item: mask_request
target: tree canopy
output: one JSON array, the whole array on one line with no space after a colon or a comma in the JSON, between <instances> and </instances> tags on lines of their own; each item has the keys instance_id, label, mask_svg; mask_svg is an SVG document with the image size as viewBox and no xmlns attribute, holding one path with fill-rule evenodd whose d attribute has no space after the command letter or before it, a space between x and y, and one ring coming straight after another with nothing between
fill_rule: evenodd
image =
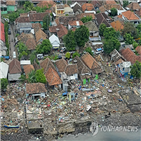
<instances>
[{"instance_id":1,"label":"tree canopy","mask_svg":"<svg viewBox=\"0 0 141 141\"><path fill-rule=\"evenodd\" d=\"M102 37L103 35L103 34L106 28L106 26L103 22L102 25L101 23L99 29L99 33Z\"/></svg>"},{"instance_id":2,"label":"tree canopy","mask_svg":"<svg viewBox=\"0 0 141 141\"><path fill-rule=\"evenodd\" d=\"M72 57L75 58L76 56L80 57L80 54L76 51L77 52L73 53Z\"/></svg>"},{"instance_id":3,"label":"tree canopy","mask_svg":"<svg viewBox=\"0 0 141 141\"><path fill-rule=\"evenodd\" d=\"M79 47L83 47L85 44L89 39L89 31L87 27L85 26L80 26L80 28L77 28L74 34L75 39L77 44Z\"/></svg>"},{"instance_id":4,"label":"tree canopy","mask_svg":"<svg viewBox=\"0 0 141 141\"><path fill-rule=\"evenodd\" d=\"M50 15L47 14L44 18L43 21L43 26L44 30L48 30L49 29L50 21Z\"/></svg>"},{"instance_id":5,"label":"tree canopy","mask_svg":"<svg viewBox=\"0 0 141 141\"><path fill-rule=\"evenodd\" d=\"M93 53L91 47L88 47L84 50L87 52L92 56L93 56Z\"/></svg>"},{"instance_id":6,"label":"tree canopy","mask_svg":"<svg viewBox=\"0 0 141 141\"><path fill-rule=\"evenodd\" d=\"M18 51L19 56L18 54L19 60L23 57L24 57L24 58L28 56L29 52L27 46L22 42L18 42L18 45L17 43L16 47Z\"/></svg>"},{"instance_id":7,"label":"tree canopy","mask_svg":"<svg viewBox=\"0 0 141 141\"><path fill-rule=\"evenodd\" d=\"M2 78L1 81L1 90L5 90L6 89L8 84L8 80L6 78Z\"/></svg>"},{"instance_id":8,"label":"tree canopy","mask_svg":"<svg viewBox=\"0 0 141 141\"><path fill-rule=\"evenodd\" d=\"M127 32L124 36L125 39L125 43L128 44L133 44L133 40L134 41L132 36L130 35L132 34L127 34Z\"/></svg>"},{"instance_id":9,"label":"tree canopy","mask_svg":"<svg viewBox=\"0 0 141 141\"><path fill-rule=\"evenodd\" d=\"M104 51L106 54L110 54L114 49L119 50L120 46L120 42L115 38L114 37L110 39L109 39L104 42Z\"/></svg>"},{"instance_id":10,"label":"tree canopy","mask_svg":"<svg viewBox=\"0 0 141 141\"><path fill-rule=\"evenodd\" d=\"M139 79L140 77L141 79L141 63L138 61L136 61L131 67L131 71L130 72L132 76Z\"/></svg>"},{"instance_id":11,"label":"tree canopy","mask_svg":"<svg viewBox=\"0 0 141 141\"><path fill-rule=\"evenodd\" d=\"M65 45L68 51L72 51L76 49L76 45L77 45L75 40L74 33L72 30L69 30L68 33L64 38Z\"/></svg>"},{"instance_id":12,"label":"tree canopy","mask_svg":"<svg viewBox=\"0 0 141 141\"><path fill-rule=\"evenodd\" d=\"M112 28L105 28L103 35L106 39L109 39L116 36L116 31Z\"/></svg>"},{"instance_id":13,"label":"tree canopy","mask_svg":"<svg viewBox=\"0 0 141 141\"><path fill-rule=\"evenodd\" d=\"M115 8L111 8L111 16L116 16L117 14L117 9Z\"/></svg>"},{"instance_id":14,"label":"tree canopy","mask_svg":"<svg viewBox=\"0 0 141 141\"><path fill-rule=\"evenodd\" d=\"M123 2L123 6L124 8L130 3L126 0L124 0Z\"/></svg>"},{"instance_id":15,"label":"tree canopy","mask_svg":"<svg viewBox=\"0 0 141 141\"><path fill-rule=\"evenodd\" d=\"M122 35L123 37L126 33L131 34L132 37L136 39L137 37L138 39L139 33L138 35L138 30L135 28L133 23L128 22L124 24L124 28L120 31L122 31Z\"/></svg>"},{"instance_id":16,"label":"tree canopy","mask_svg":"<svg viewBox=\"0 0 141 141\"><path fill-rule=\"evenodd\" d=\"M33 70L28 74L28 79L26 80L30 83L38 83L38 82L42 83L46 83L46 78L43 72L43 68L38 70L37 71Z\"/></svg>"},{"instance_id":17,"label":"tree canopy","mask_svg":"<svg viewBox=\"0 0 141 141\"><path fill-rule=\"evenodd\" d=\"M81 18L81 21L84 23L89 22L87 21L92 21L92 16L88 16Z\"/></svg>"},{"instance_id":18,"label":"tree canopy","mask_svg":"<svg viewBox=\"0 0 141 141\"><path fill-rule=\"evenodd\" d=\"M68 60L70 57L70 53L68 51L65 55L65 56Z\"/></svg>"},{"instance_id":19,"label":"tree canopy","mask_svg":"<svg viewBox=\"0 0 141 141\"><path fill-rule=\"evenodd\" d=\"M48 54L51 50L52 46L49 40L48 39L44 39L46 40L43 40L42 44L37 46L37 51L36 49L37 53L45 54Z\"/></svg>"},{"instance_id":20,"label":"tree canopy","mask_svg":"<svg viewBox=\"0 0 141 141\"><path fill-rule=\"evenodd\" d=\"M31 1L26 1L24 5L24 9L32 10L34 6L33 3L29 2Z\"/></svg>"}]
</instances>

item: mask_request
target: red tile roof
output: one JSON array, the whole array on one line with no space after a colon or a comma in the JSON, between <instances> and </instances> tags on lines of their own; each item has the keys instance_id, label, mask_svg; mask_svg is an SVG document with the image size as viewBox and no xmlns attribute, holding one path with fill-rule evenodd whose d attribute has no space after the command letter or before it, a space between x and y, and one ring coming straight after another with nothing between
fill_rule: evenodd
<instances>
[{"instance_id":1,"label":"red tile roof","mask_svg":"<svg viewBox=\"0 0 141 141\"><path fill-rule=\"evenodd\" d=\"M34 70L34 66L32 65L26 65L24 66L23 67L24 71L26 76L26 78L28 78L28 74L33 70Z\"/></svg>"},{"instance_id":2,"label":"red tile roof","mask_svg":"<svg viewBox=\"0 0 141 141\"><path fill-rule=\"evenodd\" d=\"M39 43L40 39L44 40L48 38L47 37L46 33L44 33L41 29L37 29L39 30L35 33L37 45Z\"/></svg>"},{"instance_id":3,"label":"red tile roof","mask_svg":"<svg viewBox=\"0 0 141 141\"><path fill-rule=\"evenodd\" d=\"M6 5L15 5L15 0L7 0L6 3Z\"/></svg>"},{"instance_id":4,"label":"red tile roof","mask_svg":"<svg viewBox=\"0 0 141 141\"><path fill-rule=\"evenodd\" d=\"M49 27L49 31L53 33L57 33L57 35L60 39L61 38L68 33L68 31L66 27L61 24L60 24L56 26Z\"/></svg>"},{"instance_id":5,"label":"red tile roof","mask_svg":"<svg viewBox=\"0 0 141 141\"><path fill-rule=\"evenodd\" d=\"M128 61L130 61L133 65L135 62L136 61L140 61L141 63L141 56L138 56L132 51L128 48L121 50L121 53L124 58Z\"/></svg>"},{"instance_id":6,"label":"red tile roof","mask_svg":"<svg viewBox=\"0 0 141 141\"><path fill-rule=\"evenodd\" d=\"M62 81L59 76L57 72L51 67L50 67L46 73L45 75L47 79L47 81L50 87L51 86L62 84Z\"/></svg>"},{"instance_id":7,"label":"red tile roof","mask_svg":"<svg viewBox=\"0 0 141 141\"><path fill-rule=\"evenodd\" d=\"M135 12L128 11L124 11L126 12L122 12L122 15L128 19L129 20L139 20L139 18L133 13Z\"/></svg>"},{"instance_id":8,"label":"red tile roof","mask_svg":"<svg viewBox=\"0 0 141 141\"><path fill-rule=\"evenodd\" d=\"M94 10L94 8L93 4L89 3L86 3L82 5L82 9L84 13L85 9L86 11L90 11Z\"/></svg>"},{"instance_id":9,"label":"red tile roof","mask_svg":"<svg viewBox=\"0 0 141 141\"><path fill-rule=\"evenodd\" d=\"M122 21L115 21L111 23L111 26L117 31L122 31L120 30L124 28L124 27L123 23L120 22Z\"/></svg>"},{"instance_id":10,"label":"red tile roof","mask_svg":"<svg viewBox=\"0 0 141 141\"><path fill-rule=\"evenodd\" d=\"M117 3L113 0L106 0L106 4L115 4Z\"/></svg>"},{"instance_id":11,"label":"red tile roof","mask_svg":"<svg viewBox=\"0 0 141 141\"><path fill-rule=\"evenodd\" d=\"M12 74L21 73L22 72L21 68L20 63L17 59L14 59L10 62L9 67L9 73Z\"/></svg>"},{"instance_id":12,"label":"red tile roof","mask_svg":"<svg viewBox=\"0 0 141 141\"><path fill-rule=\"evenodd\" d=\"M0 41L1 39L4 43L5 41L5 33L4 29L4 25L1 21L1 32Z\"/></svg>"},{"instance_id":13,"label":"red tile roof","mask_svg":"<svg viewBox=\"0 0 141 141\"><path fill-rule=\"evenodd\" d=\"M68 24L72 26L78 26L77 22L78 23L80 24L78 25L84 25L82 21L78 20L80 21L69 21Z\"/></svg>"},{"instance_id":14,"label":"red tile roof","mask_svg":"<svg viewBox=\"0 0 141 141\"><path fill-rule=\"evenodd\" d=\"M42 93L46 93L47 91L44 84L42 83L30 83L28 84L27 82L26 87L26 93L29 94L35 94Z\"/></svg>"},{"instance_id":15,"label":"red tile roof","mask_svg":"<svg viewBox=\"0 0 141 141\"><path fill-rule=\"evenodd\" d=\"M52 6L56 5L56 3L51 0L47 0L49 1L42 1L37 4L37 6L41 7L45 7L45 5L48 9L50 4Z\"/></svg>"},{"instance_id":16,"label":"red tile roof","mask_svg":"<svg viewBox=\"0 0 141 141\"><path fill-rule=\"evenodd\" d=\"M67 63L64 59L59 59L61 60L57 60L55 63L56 66L59 72L65 72L65 68L66 70Z\"/></svg>"},{"instance_id":17,"label":"red tile roof","mask_svg":"<svg viewBox=\"0 0 141 141\"><path fill-rule=\"evenodd\" d=\"M139 53L137 54L140 54L141 56L141 46L137 46L135 50Z\"/></svg>"},{"instance_id":18,"label":"red tile roof","mask_svg":"<svg viewBox=\"0 0 141 141\"><path fill-rule=\"evenodd\" d=\"M45 69L44 70L44 75L51 66L54 70L55 68L53 64L49 58L47 58L40 63L41 68Z\"/></svg>"},{"instance_id":19,"label":"red tile roof","mask_svg":"<svg viewBox=\"0 0 141 141\"><path fill-rule=\"evenodd\" d=\"M70 76L74 74L78 74L78 69L77 64L73 64L71 65L67 65L65 72L67 75L68 76Z\"/></svg>"}]
</instances>

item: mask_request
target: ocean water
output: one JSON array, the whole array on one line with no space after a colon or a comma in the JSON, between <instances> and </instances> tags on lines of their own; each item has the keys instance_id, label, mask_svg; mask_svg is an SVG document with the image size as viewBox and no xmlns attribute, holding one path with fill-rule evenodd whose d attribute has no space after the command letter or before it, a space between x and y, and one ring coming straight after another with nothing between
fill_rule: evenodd
<instances>
[{"instance_id":1,"label":"ocean water","mask_svg":"<svg viewBox=\"0 0 141 141\"><path fill-rule=\"evenodd\" d=\"M121 131L119 132L115 131L107 132L99 131L95 136L91 136L93 135L89 133L87 134L80 134L76 137L72 135L68 135L62 138L63 139L58 139L58 141L141 141L141 130L136 131L138 132L124 132L126 131L121 132Z\"/></svg>"}]
</instances>

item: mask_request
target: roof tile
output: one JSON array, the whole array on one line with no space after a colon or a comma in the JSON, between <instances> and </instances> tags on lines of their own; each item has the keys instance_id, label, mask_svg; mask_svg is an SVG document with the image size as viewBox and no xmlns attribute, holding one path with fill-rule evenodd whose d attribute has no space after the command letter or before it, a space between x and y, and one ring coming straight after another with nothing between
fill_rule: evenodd
<instances>
[{"instance_id":1,"label":"roof tile","mask_svg":"<svg viewBox=\"0 0 141 141\"><path fill-rule=\"evenodd\" d=\"M141 46L137 46L135 50L139 53L137 54L140 54L141 56Z\"/></svg>"},{"instance_id":2,"label":"roof tile","mask_svg":"<svg viewBox=\"0 0 141 141\"><path fill-rule=\"evenodd\" d=\"M84 25L82 21L78 20L80 21L69 21L68 24L72 26L83 25ZM78 23L78 24L77 25L77 23Z\"/></svg>"},{"instance_id":3,"label":"roof tile","mask_svg":"<svg viewBox=\"0 0 141 141\"><path fill-rule=\"evenodd\" d=\"M57 72L51 67L50 67L45 74L45 75L47 79L48 84L51 86L62 84L62 81L59 76Z\"/></svg>"},{"instance_id":4,"label":"roof tile","mask_svg":"<svg viewBox=\"0 0 141 141\"><path fill-rule=\"evenodd\" d=\"M34 66L32 65L26 65L24 66L23 67L24 71L26 76L26 78L28 78L28 74L33 70L34 70Z\"/></svg>"},{"instance_id":5,"label":"roof tile","mask_svg":"<svg viewBox=\"0 0 141 141\"><path fill-rule=\"evenodd\" d=\"M82 8L83 12L86 11L90 11L94 10L94 8L93 4L89 3L86 3L82 5Z\"/></svg>"},{"instance_id":6,"label":"roof tile","mask_svg":"<svg viewBox=\"0 0 141 141\"><path fill-rule=\"evenodd\" d=\"M135 12L128 11L124 11L126 12L122 12L122 15L128 19L129 20L139 20L139 18L133 13Z\"/></svg>"},{"instance_id":7,"label":"roof tile","mask_svg":"<svg viewBox=\"0 0 141 141\"><path fill-rule=\"evenodd\" d=\"M43 40L47 39L47 35L40 29L37 29L39 30L35 33L36 39L37 45L41 39Z\"/></svg>"},{"instance_id":8,"label":"roof tile","mask_svg":"<svg viewBox=\"0 0 141 141\"><path fill-rule=\"evenodd\" d=\"M27 82L26 87L26 93L29 94L33 94L42 93L46 93L47 91L44 84L42 83L30 83L28 84Z\"/></svg>"},{"instance_id":9,"label":"roof tile","mask_svg":"<svg viewBox=\"0 0 141 141\"><path fill-rule=\"evenodd\" d=\"M124 28L124 27L123 23L120 22L122 21L115 21L111 23L111 26L117 31L122 31L120 30Z\"/></svg>"},{"instance_id":10,"label":"roof tile","mask_svg":"<svg viewBox=\"0 0 141 141\"><path fill-rule=\"evenodd\" d=\"M55 63L56 66L59 72L65 72L65 68L66 70L67 63L64 59L59 59L61 60L57 60Z\"/></svg>"},{"instance_id":11,"label":"roof tile","mask_svg":"<svg viewBox=\"0 0 141 141\"><path fill-rule=\"evenodd\" d=\"M70 76L74 74L78 74L78 71L77 64L73 64L71 65L67 65L65 72L68 76Z\"/></svg>"},{"instance_id":12,"label":"roof tile","mask_svg":"<svg viewBox=\"0 0 141 141\"><path fill-rule=\"evenodd\" d=\"M17 59L14 59L10 62L9 67L9 73L12 74L21 73L22 72L21 68L20 63Z\"/></svg>"}]
</instances>

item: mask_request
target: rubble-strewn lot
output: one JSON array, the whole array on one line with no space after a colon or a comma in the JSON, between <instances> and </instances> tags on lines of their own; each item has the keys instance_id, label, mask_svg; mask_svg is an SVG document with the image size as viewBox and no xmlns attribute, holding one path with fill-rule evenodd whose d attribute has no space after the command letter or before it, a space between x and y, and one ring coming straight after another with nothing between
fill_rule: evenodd
<instances>
[{"instance_id":1,"label":"rubble-strewn lot","mask_svg":"<svg viewBox=\"0 0 141 141\"><path fill-rule=\"evenodd\" d=\"M21 83L14 83L9 84L6 94L2 96L1 105L1 122L2 140L8 141L12 139L13 134L18 138L21 134L25 137L24 139L20 138L21 141L31 136L27 134L27 131L35 133L35 129L45 135L50 140L62 134L68 133L72 133L76 134L80 132L85 132L89 131L89 127L92 121L96 121L102 125L128 126L129 125L141 127L141 123L140 102L141 104L140 96L134 93L130 86L126 83L122 82L114 73L113 75L112 67L108 66L106 61L101 61L101 59L97 58L97 61L101 62L102 66L105 71L99 76L98 80L91 78L90 82L83 86L81 80L76 80L70 83L71 90L70 88L69 92L73 91L76 95L75 94L75 100L71 101L71 103L68 96L62 96L63 91L55 89L53 90L48 90L46 97L41 99L35 100L26 99L25 90L25 85ZM5 125L20 125L20 128L13 129L7 129L3 127ZM95 90L88 92L83 91L83 88L89 89L91 88Z\"/></svg>"}]
</instances>

